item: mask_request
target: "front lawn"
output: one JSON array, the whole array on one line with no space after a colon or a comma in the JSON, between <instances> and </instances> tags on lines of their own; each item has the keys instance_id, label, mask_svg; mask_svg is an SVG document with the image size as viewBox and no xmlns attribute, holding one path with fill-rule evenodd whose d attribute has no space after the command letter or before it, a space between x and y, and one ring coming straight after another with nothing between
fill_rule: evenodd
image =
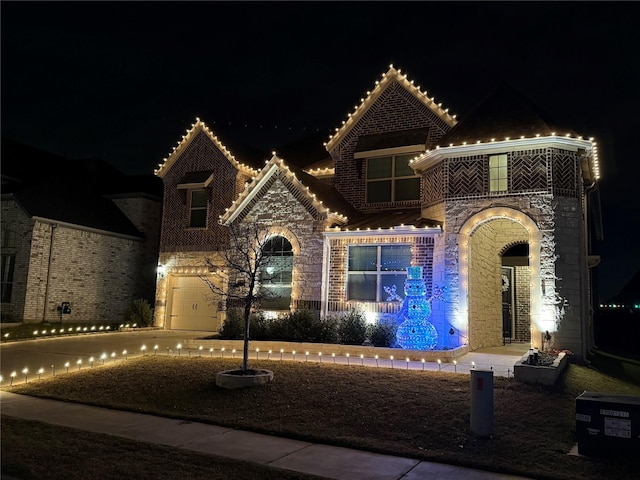
<instances>
[{"instance_id":1,"label":"front lawn","mask_svg":"<svg viewBox=\"0 0 640 480\"><path fill-rule=\"evenodd\" d=\"M575 398L585 390L640 396L640 386L621 381L585 367L570 365L554 389L521 384L512 379L496 377L494 385L494 436L489 439L476 438L469 432L470 376L461 374L299 362L259 361L250 365L275 371L275 381L263 387L238 391L228 391L214 387L214 372L238 367L238 360L217 358L146 356L12 387L13 392L200 421L304 440L356 448L539 478L576 479L635 479L640 465L639 459L611 460L586 458L566 455L575 444Z\"/></svg>"}]
</instances>

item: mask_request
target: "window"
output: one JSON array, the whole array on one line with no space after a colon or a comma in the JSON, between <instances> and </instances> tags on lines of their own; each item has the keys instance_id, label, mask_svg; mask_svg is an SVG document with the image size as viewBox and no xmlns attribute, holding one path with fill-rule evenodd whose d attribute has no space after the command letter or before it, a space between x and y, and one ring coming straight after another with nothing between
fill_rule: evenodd
<instances>
[{"instance_id":1,"label":"window","mask_svg":"<svg viewBox=\"0 0 640 480\"><path fill-rule=\"evenodd\" d=\"M265 259L265 263L261 268L260 276L261 288L261 308L271 310L288 310L291 304L292 284L293 254L293 249L291 243L285 238L281 236L275 236L268 240L262 248L262 251Z\"/></svg>"},{"instance_id":2,"label":"window","mask_svg":"<svg viewBox=\"0 0 640 480\"><path fill-rule=\"evenodd\" d=\"M1 303L10 302L13 284L13 280L15 264L15 254L1 254L1 273L0 271L1 278L0 291L1 289Z\"/></svg>"},{"instance_id":3,"label":"window","mask_svg":"<svg viewBox=\"0 0 640 480\"><path fill-rule=\"evenodd\" d=\"M507 154L501 154L497 155L489 155L489 192L506 192L508 189L508 171Z\"/></svg>"},{"instance_id":4,"label":"window","mask_svg":"<svg viewBox=\"0 0 640 480\"><path fill-rule=\"evenodd\" d=\"M206 228L207 212L207 197L206 190L202 189L203 190L194 190L190 191L190 204L189 227L196 228Z\"/></svg>"},{"instance_id":5,"label":"window","mask_svg":"<svg viewBox=\"0 0 640 480\"><path fill-rule=\"evenodd\" d=\"M391 288L395 287L398 293L402 291L406 278L406 269L411 263L411 245L366 245L362 246L348 246L347 300L368 301L376 302L385 301L388 297L384 287Z\"/></svg>"},{"instance_id":6,"label":"window","mask_svg":"<svg viewBox=\"0 0 640 480\"><path fill-rule=\"evenodd\" d=\"M367 182L367 187L366 192L367 203L390 202L419 200L420 190L420 179L409 165L409 161L417 154L406 154L372 158L367 159L367 170L366 174Z\"/></svg>"},{"instance_id":7,"label":"window","mask_svg":"<svg viewBox=\"0 0 640 480\"><path fill-rule=\"evenodd\" d=\"M7 249L10 252L15 252L16 244L16 235L14 231L7 228L3 228L2 233L1 244L3 252L0 258L0 287L1 303L10 302L11 298L16 257L15 253L7 253Z\"/></svg>"}]
</instances>

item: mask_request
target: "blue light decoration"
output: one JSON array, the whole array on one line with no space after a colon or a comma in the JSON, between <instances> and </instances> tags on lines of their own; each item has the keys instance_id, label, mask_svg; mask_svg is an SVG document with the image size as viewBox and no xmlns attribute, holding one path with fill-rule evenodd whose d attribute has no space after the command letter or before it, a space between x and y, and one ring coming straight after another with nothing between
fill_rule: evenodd
<instances>
[{"instance_id":1,"label":"blue light decoration","mask_svg":"<svg viewBox=\"0 0 640 480\"><path fill-rule=\"evenodd\" d=\"M407 267L407 279L404 287L405 297L401 309L398 313L397 320L399 324L396 336L397 344L404 349L425 350L434 350L438 342L438 334L433 324L427 320L431 315L431 303L434 298L440 298L442 289L435 289L433 297L426 299L426 286L422 276L422 266Z\"/></svg>"}]
</instances>

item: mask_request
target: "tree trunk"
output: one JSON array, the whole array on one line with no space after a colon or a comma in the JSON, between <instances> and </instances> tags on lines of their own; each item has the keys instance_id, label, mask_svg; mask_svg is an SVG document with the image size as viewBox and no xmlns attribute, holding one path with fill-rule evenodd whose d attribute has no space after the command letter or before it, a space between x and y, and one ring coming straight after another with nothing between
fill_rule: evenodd
<instances>
[{"instance_id":1,"label":"tree trunk","mask_svg":"<svg viewBox=\"0 0 640 480\"><path fill-rule=\"evenodd\" d=\"M249 303L245 304L244 314L245 328L244 335L243 356L242 371L245 372L248 370L249 344L250 324L251 304Z\"/></svg>"}]
</instances>

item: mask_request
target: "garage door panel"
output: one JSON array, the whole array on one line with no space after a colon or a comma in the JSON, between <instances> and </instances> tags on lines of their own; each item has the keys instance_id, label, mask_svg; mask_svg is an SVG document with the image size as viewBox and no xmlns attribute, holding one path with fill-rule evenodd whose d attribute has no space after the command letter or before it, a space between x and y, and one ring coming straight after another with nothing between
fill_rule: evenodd
<instances>
[{"instance_id":1,"label":"garage door panel","mask_svg":"<svg viewBox=\"0 0 640 480\"><path fill-rule=\"evenodd\" d=\"M175 286L172 290L172 296L171 319L170 328L174 329L216 331L220 330L222 314L218 310L218 302L219 296L214 295L208 287L197 277L177 277Z\"/></svg>"}]
</instances>

